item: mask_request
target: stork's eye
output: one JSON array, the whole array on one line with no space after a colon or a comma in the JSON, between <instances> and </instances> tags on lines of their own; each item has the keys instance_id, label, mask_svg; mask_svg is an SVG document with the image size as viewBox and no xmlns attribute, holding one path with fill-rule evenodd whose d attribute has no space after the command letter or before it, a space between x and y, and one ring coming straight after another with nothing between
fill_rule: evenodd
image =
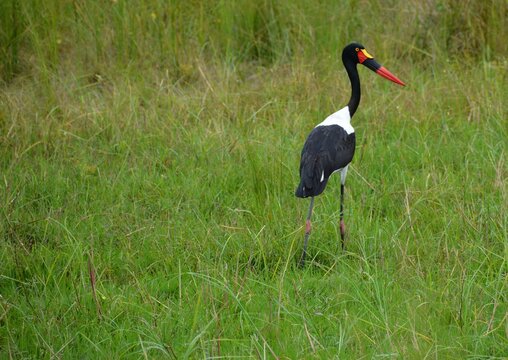
<instances>
[{"instance_id":1,"label":"stork's eye","mask_svg":"<svg viewBox=\"0 0 508 360\"><path fill-rule=\"evenodd\" d=\"M357 52L360 50L358 47L354 50Z\"/></svg>"}]
</instances>

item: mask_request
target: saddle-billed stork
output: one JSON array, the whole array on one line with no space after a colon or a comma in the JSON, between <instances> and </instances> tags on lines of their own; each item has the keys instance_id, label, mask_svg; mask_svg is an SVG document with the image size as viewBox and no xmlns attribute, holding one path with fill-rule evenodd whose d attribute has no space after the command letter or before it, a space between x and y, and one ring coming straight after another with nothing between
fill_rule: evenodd
<instances>
[{"instance_id":1,"label":"saddle-billed stork","mask_svg":"<svg viewBox=\"0 0 508 360\"><path fill-rule=\"evenodd\" d=\"M300 262L301 267L305 264L305 260L308 240L311 230L311 218L314 201L314 197L322 193L326 187L329 177L335 172L339 171L341 176L340 213L340 230L342 246L344 250L345 228L343 217L344 189L348 166L353 158L355 150L355 133L351 123L351 119L357 110L361 96L360 83L357 64L361 64L385 78L404 87L404 83L384 67L379 64L366 50L364 46L358 43L351 43L344 48L342 54L342 60L351 84L351 96L347 106L332 114L314 128L309 135L301 152L300 173L300 183L295 192L296 196L302 198L311 197L306 221L303 253Z\"/></svg>"}]
</instances>

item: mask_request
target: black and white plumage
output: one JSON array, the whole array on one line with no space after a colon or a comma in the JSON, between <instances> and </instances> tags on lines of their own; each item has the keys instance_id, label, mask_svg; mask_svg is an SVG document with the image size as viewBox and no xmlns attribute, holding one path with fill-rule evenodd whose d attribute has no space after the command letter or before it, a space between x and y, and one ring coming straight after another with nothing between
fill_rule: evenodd
<instances>
[{"instance_id":1,"label":"black and white plumage","mask_svg":"<svg viewBox=\"0 0 508 360\"><path fill-rule=\"evenodd\" d=\"M358 43L351 43L344 48L342 54L342 60L351 83L351 96L347 106L329 116L314 128L308 136L301 153L300 170L300 183L295 192L296 196L302 198L311 197L306 223L305 232L304 247L300 265L304 265L305 261L307 244L311 229L311 219L314 197L322 193L326 187L329 177L335 172L339 171L341 175L340 220L340 228L342 245L344 249L345 228L343 214L344 189L348 166L354 157L356 139L354 129L351 124L351 120L358 107L361 97L360 82L357 68L357 64L362 64L381 76L401 85L406 85L385 68L375 61L371 55L365 50L364 46Z\"/></svg>"},{"instance_id":2,"label":"black and white plumage","mask_svg":"<svg viewBox=\"0 0 508 360\"><path fill-rule=\"evenodd\" d=\"M334 172L339 171L344 179L347 171L347 167L353 158L355 150L355 146L356 140L354 130L350 123L349 109L346 107L331 115L324 121L314 128L307 139L301 153L300 172L301 180L299 186L296 190L295 195L302 198L320 195L324 190L329 178Z\"/></svg>"}]
</instances>

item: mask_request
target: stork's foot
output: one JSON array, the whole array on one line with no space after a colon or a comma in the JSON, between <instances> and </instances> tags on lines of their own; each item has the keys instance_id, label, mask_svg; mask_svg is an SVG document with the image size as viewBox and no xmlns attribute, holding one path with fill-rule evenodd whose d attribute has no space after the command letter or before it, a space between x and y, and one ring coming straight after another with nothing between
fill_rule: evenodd
<instances>
[{"instance_id":1,"label":"stork's foot","mask_svg":"<svg viewBox=\"0 0 508 360\"><path fill-rule=\"evenodd\" d=\"M301 268L304 268L305 264L306 253L305 250L302 254L302 256L298 265L300 269Z\"/></svg>"}]
</instances>

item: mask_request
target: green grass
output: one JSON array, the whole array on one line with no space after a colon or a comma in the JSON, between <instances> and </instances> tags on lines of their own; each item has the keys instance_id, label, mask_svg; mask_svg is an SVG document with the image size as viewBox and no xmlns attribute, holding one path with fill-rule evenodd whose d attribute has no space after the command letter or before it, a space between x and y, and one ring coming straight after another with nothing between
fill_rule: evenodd
<instances>
[{"instance_id":1,"label":"green grass","mask_svg":"<svg viewBox=\"0 0 508 360\"><path fill-rule=\"evenodd\" d=\"M0 358L375 358L504 358L508 356L508 279L508 117L507 2L499 1L362 2L248 1L201 3L115 0L107 3L58 1L1 2L0 15ZM342 46L352 40L360 40L379 61L409 85L401 89L361 67L363 98L353 122L357 135L357 150L346 185L347 251L341 252L338 222L339 176L332 178L325 193L316 200L307 267L297 268L303 240L303 222L309 202L295 198L300 150L309 131L326 116L346 104L350 88L340 60ZM96 301L90 279L90 263L96 275Z\"/></svg>"}]
</instances>

